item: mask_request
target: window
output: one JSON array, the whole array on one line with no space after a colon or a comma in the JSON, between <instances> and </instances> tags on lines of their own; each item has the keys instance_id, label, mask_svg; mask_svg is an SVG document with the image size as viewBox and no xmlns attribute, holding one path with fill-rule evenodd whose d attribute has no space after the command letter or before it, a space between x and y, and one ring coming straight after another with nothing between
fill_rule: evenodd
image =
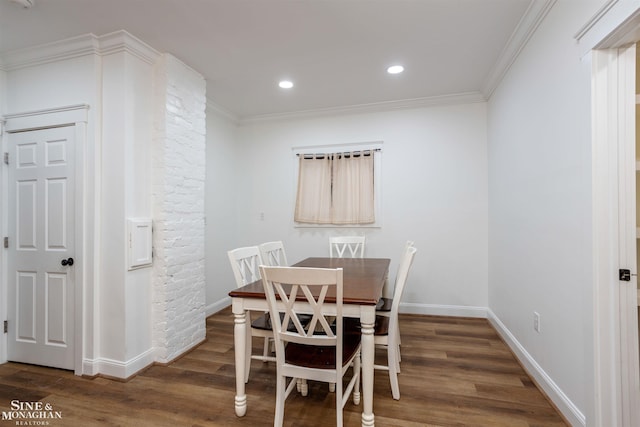
<instances>
[{"instance_id":1,"label":"window","mask_svg":"<svg viewBox=\"0 0 640 427\"><path fill-rule=\"evenodd\" d=\"M296 200L294 214L294 220L298 226L379 226L380 186L380 165L381 149L379 144L313 147L294 149L297 173Z\"/></svg>"}]
</instances>

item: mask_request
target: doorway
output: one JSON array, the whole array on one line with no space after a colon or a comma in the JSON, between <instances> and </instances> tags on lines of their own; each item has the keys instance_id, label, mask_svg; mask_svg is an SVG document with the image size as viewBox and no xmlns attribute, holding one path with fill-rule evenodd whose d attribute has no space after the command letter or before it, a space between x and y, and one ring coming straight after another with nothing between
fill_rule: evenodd
<instances>
[{"instance_id":1,"label":"doorway","mask_svg":"<svg viewBox=\"0 0 640 427\"><path fill-rule=\"evenodd\" d=\"M8 251L8 360L72 370L74 366L75 278L73 273L75 208L74 187L75 151L74 130L71 126L10 133L8 137L8 207L8 238L5 246Z\"/></svg>"},{"instance_id":2,"label":"doorway","mask_svg":"<svg viewBox=\"0 0 640 427\"><path fill-rule=\"evenodd\" d=\"M6 258L0 283L0 292L8 297L3 298L7 332L1 353L9 360L72 370L78 375L83 374L83 341L85 326L83 312L86 278L85 260L86 256L85 160L86 130L88 111L88 105L77 105L47 110L5 115L2 145L5 160L1 191L3 201L0 213Z\"/></svg>"}]
</instances>

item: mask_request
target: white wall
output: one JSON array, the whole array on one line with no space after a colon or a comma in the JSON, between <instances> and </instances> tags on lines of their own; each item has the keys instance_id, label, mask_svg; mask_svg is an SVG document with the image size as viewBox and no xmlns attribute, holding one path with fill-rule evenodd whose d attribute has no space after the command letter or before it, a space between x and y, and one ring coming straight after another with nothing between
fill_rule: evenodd
<instances>
[{"instance_id":1,"label":"white wall","mask_svg":"<svg viewBox=\"0 0 640 427\"><path fill-rule=\"evenodd\" d=\"M234 280L227 256L227 251L235 246L237 242L236 238L238 226L236 214L236 173L242 170L237 156L238 146L236 142L237 125L234 120L215 110L209 101L206 113L206 168L205 201L206 226L205 251L206 259L205 263L207 315L212 314L231 304L227 294Z\"/></svg>"},{"instance_id":2,"label":"white wall","mask_svg":"<svg viewBox=\"0 0 640 427\"><path fill-rule=\"evenodd\" d=\"M151 150L153 101L152 92L153 74L152 65L133 56L127 52L119 51L102 57L102 112L101 169L102 173L101 203L104 207L101 224L100 318L101 358L118 366L147 352L152 348L151 287L151 268L128 271L126 250L128 243L126 218L151 218L151 160L149 154ZM122 375L116 371L110 373L116 376Z\"/></svg>"},{"instance_id":3,"label":"white wall","mask_svg":"<svg viewBox=\"0 0 640 427\"><path fill-rule=\"evenodd\" d=\"M292 221L295 187L293 147L375 141L383 141L383 223L382 228L355 230L366 234L368 241L366 251L367 257L388 257L392 259L391 278L395 276L398 258L406 240L413 240L419 249L403 300L413 305L403 305L404 311L476 315L483 315L481 307L487 307L487 189L486 104L476 103L367 114L260 122L244 125L237 129L237 152L227 146L220 154L229 154L224 170L230 177L214 187L222 197L220 205L208 199L207 223L208 233L218 233L227 245L207 255L207 263L213 261L222 274L209 274L209 298L223 296L235 286L225 251L239 246L254 245L271 240L283 240L289 261L294 262L309 256L328 256L328 236L337 232L332 229L294 228ZM220 126L221 140L233 139L228 125ZM208 149L220 144L209 135ZM226 208L231 196L235 197L235 206ZM216 302L208 299L208 306ZM213 218L223 221L215 224ZM262 211L265 219L259 220ZM223 231L235 228L235 232Z\"/></svg>"},{"instance_id":4,"label":"white wall","mask_svg":"<svg viewBox=\"0 0 640 427\"><path fill-rule=\"evenodd\" d=\"M124 171L127 130L125 124L126 111L119 100L123 98L127 90L125 69L126 53L119 53L106 56L102 61L104 77L102 78L103 132L101 140L101 206L109 206L108 210L101 210L100 281L99 291L100 311L100 358L121 362L126 360L126 352L123 340L126 330L126 317L124 312L126 300L125 280L126 276L125 254L123 250L125 242L125 200L122 196L125 191L125 175Z\"/></svg>"},{"instance_id":5,"label":"white wall","mask_svg":"<svg viewBox=\"0 0 640 427\"><path fill-rule=\"evenodd\" d=\"M49 62L43 65L12 70L7 73L7 113L16 113L83 103L95 105L97 95L95 81L96 65L96 58L93 54L56 62Z\"/></svg>"},{"instance_id":6,"label":"white wall","mask_svg":"<svg viewBox=\"0 0 640 427\"><path fill-rule=\"evenodd\" d=\"M124 73L126 77L124 103L124 126L127 131L124 150L124 158L121 163L124 167L124 187L120 197L124 196L123 218L152 218L151 193L152 162L149 154L151 150L153 127L153 93L152 64L129 55L126 59ZM151 268L147 267L126 272L124 287L126 292L124 312L127 324L124 345L126 350L124 359L128 361L151 351L153 346L151 329L153 321L151 309L152 292L151 285ZM127 246L127 235L122 233L125 238L123 242L125 249ZM131 370L135 371L141 367L137 366Z\"/></svg>"},{"instance_id":7,"label":"white wall","mask_svg":"<svg viewBox=\"0 0 640 427\"><path fill-rule=\"evenodd\" d=\"M588 59L581 60L581 48L572 37L593 13L593 4L561 1L556 4L515 62L488 104L489 148L489 308L502 326L522 348L531 363L539 365L541 375L546 374L554 389L551 397L571 422L583 423L591 405L592 396L588 387L593 374L592 262L591 169L591 114L590 101L591 65ZM534 311L541 315L541 332L534 332Z\"/></svg>"}]
</instances>

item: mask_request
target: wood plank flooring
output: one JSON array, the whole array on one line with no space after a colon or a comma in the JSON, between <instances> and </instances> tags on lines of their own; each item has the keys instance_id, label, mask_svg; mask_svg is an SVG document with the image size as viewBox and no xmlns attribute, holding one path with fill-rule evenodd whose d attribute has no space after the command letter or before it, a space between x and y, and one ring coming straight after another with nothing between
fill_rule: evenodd
<instances>
[{"instance_id":1,"label":"wood plank flooring","mask_svg":"<svg viewBox=\"0 0 640 427\"><path fill-rule=\"evenodd\" d=\"M275 364L252 360L250 380L247 385L248 411L245 417L237 418L234 411L235 380L233 344L233 321L230 308L207 318L207 339L203 344L168 366L153 366L126 382L78 377L67 371L13 363L0 365L0 411L9 411L11 401L17 399L24 402L43 401L62 414L61 420L48 420L49 426L232 426L252 427L273 425ZM478 319L410 315L401 315L402 355L400 382L401 401L392 400L387 372L375 371L374 411L377 426L567 426L562 418L537 388L487 321ZM285 426L335 426L335 398L324 383L310 383L310 396L291 395L285 406ZM356 406L349 400L344 409L344 426L360 426L361 405ZM9 421L0 421L0 425L17 425ZM254 339L255 352L262 344ZM384 351L376 355L384 358Z\"/></svg>"}]
</instances>

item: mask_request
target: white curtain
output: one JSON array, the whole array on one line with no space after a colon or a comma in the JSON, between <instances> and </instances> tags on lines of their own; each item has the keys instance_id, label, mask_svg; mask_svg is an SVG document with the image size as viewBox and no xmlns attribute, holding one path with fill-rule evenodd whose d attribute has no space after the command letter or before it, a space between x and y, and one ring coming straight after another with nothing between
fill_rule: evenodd
<instances>
[{"instance_id":1,"label":"white curtain","mask_svg":"<svg viewBox=\"0 0 640 427\"><path fill-rule=\"evenodd\" d=\"M325 154L321 156L308 156L300 155L299 164L298 187L294 218L296 222L319 224L369 224L375 222L374 187L374 157L372 151L365 152Z\"/></svg>"},{"instance_id":2,"label":"white curtain","mask_svg":"<svg viewBox=\"0 0 640 427\"><path fill-rule=\"evenodd\" d=\"M373 152L368 155L352 153L334 156L332 169L333 177L332 200L332 224L367 224L375 222L374 209L374 181L373 176L374 161Z\"/></svg>"},{"instance_id":3,"label":"white curtain","mask_svg":"<svg viewBox=\"0 0 640 427\"><path fill-rule=\"evenodd\" d=\"M304 223L325 224L331 222L331 160L330 156L324 156L321 158L307 158L303 155L299 155L299 162L298 185L295 212L294 217L295 221Z\"/></svg>"}]
</instances>

